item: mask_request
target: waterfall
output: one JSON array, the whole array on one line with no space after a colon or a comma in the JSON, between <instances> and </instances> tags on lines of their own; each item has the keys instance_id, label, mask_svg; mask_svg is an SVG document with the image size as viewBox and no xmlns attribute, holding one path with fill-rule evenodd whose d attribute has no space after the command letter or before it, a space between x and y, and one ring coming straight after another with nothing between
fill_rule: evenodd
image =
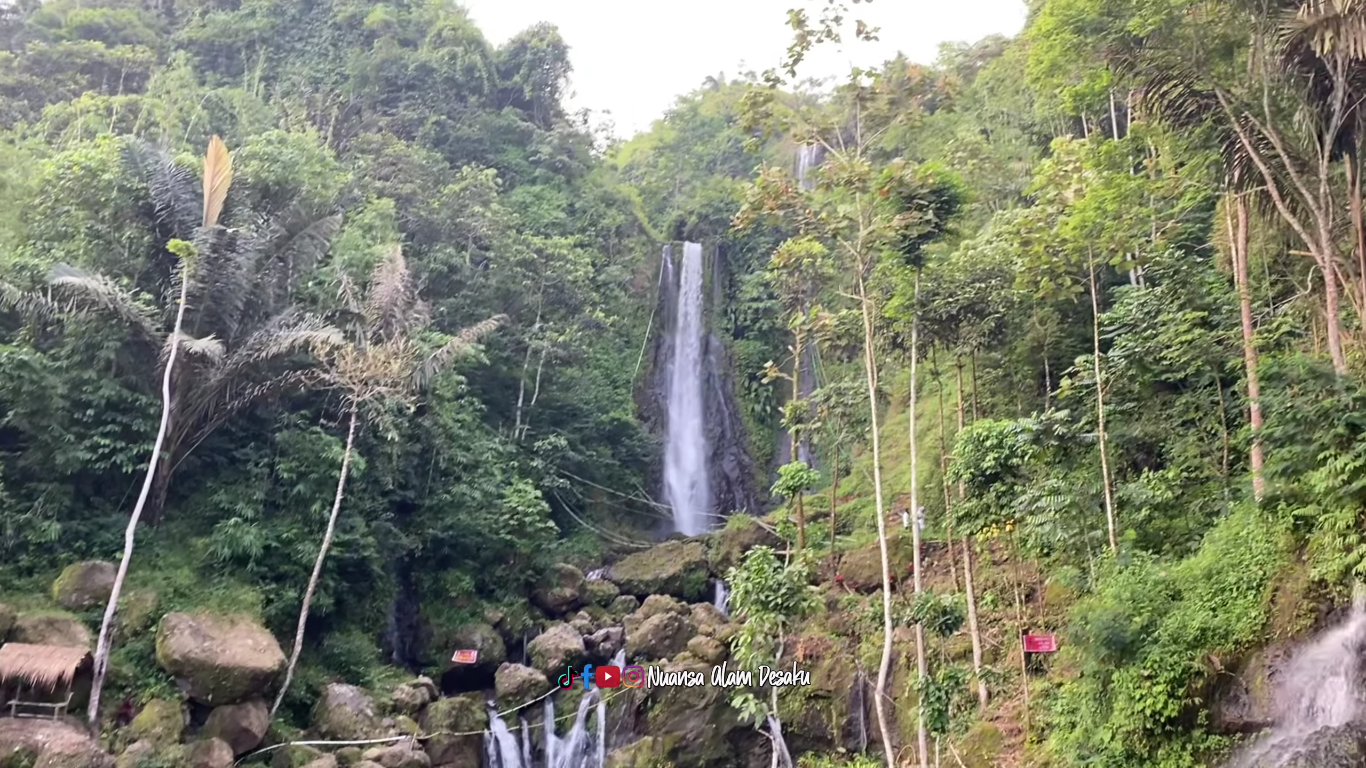
<instances>
[{"instance_id":1,"label":"waterfall","mask_svg":"<svg viewBox=\"0 0 1366 768\"><path fill-rule=\"evenodd\" d=\"M672 508L676 530L688 536L702 534L709 528L710 494L706 457L705 412L703 401L704 334L703 301L703 252L700 243L684 243L677 297L677 313L673 331L673 349L667 399L667 429L664 474L666 500Z\"/></svg>"},{"instance_id":2,"label":"waterfall","mask_svg":"<svg viewBox=\"0 0 1366 768\"><path fill-rule=\"evenodd\" d=\"M1310 736L1320 729L1343 726L1354 721L1359 713L1358 657L1366 643L1366 593L1358 585L1350 615L1345 622L1323 633L1316 639L1296 652L1276 678L1274 696L1275 715L1274 725L1269 733L1239 752L1228 764L1228 768L1275 768L1288 765L1308 747Z\"/></svg>"},{"instance_id":3,"label":"waterfall","mask_svg":"<svg viewBox=\"0 0 1366 768\"><path fill-rule=\"evenodd\" d=\"M819 165L820 157L820 146L815 144L807 144L799 146L797 158L796 178L800 186L804 189L810 189L815 185L808 177L810 170Z\"/></svg>"},{"instance_id":4,"label":"waterfall","mask_svg":"<svg viewBox=\"0 0 1366 768\"><path fill-rule=\"evenodd\" d=\"M579 701L572 724L564 737L557 735L554 696L547 697L543 704L544 768L605 768L607 748L607 714L606 697L601 689L594 687L585 693ZM521 723L522 737L520 742L490 702L489 709L490 725L485 734L485 768L538 768L529 724L524 718ZM619 667L624 666L626 658L624 648L613 657L612 664ZM593 729L588 728L590 712L596 721Z\"/></svg>"},{"instance_id":5,"label":"waterfall","mask_svg":"<svg viewBox=\"0 0 1366 768\"><path fill-rule=\"evenodd\" d=\"M725 581L721 579L717 579L714 583L714 594L713 605L724 615L729 617L728 607L729 597L729 591L728 586Z\"/></svg>"},{"instance_id":6,"label":"waterfall","mask_svg":"<svg viewBox=\"0 0 1366 768\"><path fill-rule=\"evenodd\" d=\"M507 724L490 705L490 722L489 731L485 734L486 754L489 768L531 768L523 765L520 745Z\"/></svg>"}]
</instances>

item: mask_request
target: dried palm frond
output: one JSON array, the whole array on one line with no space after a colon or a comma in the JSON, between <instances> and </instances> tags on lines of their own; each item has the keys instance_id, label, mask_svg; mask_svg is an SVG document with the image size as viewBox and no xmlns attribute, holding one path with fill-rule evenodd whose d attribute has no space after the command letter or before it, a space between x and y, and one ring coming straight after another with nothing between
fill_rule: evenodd
<instances>
[{"instance_id":1,"label":"dried palm frond","mask_svg":"<svg viewBox=\"0 0 1366 768\"><path fill-rule=\"evenodd\" d=\"M206 228L217 226L233 177L232 161L226 146L218 135L214 135L210 140L204 163L203 180L203 213L202 226Z\"/></svg>"}]
</instances>

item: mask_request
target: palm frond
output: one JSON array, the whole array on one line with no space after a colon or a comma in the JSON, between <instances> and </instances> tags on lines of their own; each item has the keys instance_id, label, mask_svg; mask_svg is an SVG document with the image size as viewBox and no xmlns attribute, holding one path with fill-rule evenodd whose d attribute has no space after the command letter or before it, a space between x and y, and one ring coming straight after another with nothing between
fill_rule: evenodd
<instances>
[{"instance_id":1,"label":"palm frond","mask_svg":"<svg viewBox=\"0 0 1366 768\"><path fill-rule=\"evenodd\" d=\"M379 342L400 338L413 328L422 326L422 319L414 312L420 308L400 245L394 244L387 255L376 267L373 273L365 307L365 313L370 329L372 340Z\"/></svg>"},{"instance_id":2,"label":"palm frond","mask_svg":"<svg viewBox=\"0 0 1366 768\"><path fill-rule=\"evenodd\" d=\"M411 386L416 390L424 390L429 387L434 378L455 360L475 349L478 340L499 327L507 318L503 315L496 315L463 329L423 361L413 372Z\"/></svg>"},{"instance_id":3,"label":"palm frond","mask_svg":"<svg viewBox=\"0 0 1366 768\"><path fill-rule=\"evenodd\" d=\"M0 281L0 310L12 310L30 320L44 321L60 314L60 308L51 298L41 293L29 291L23 291L5 281Z\"/></svg>"},{"instance_id":4,"label":"palm frond","mask_svg":"<svg viewBox=\"0 0 1366 768\"><path fill-rule=\"evenodd\" d=\"M232 161L226 146L218 135L214 135L210 140L204 163L203 182L203 212L202 227L209 228L217 226L233 176Z\"/></svg>"},{"instance_id":5,"label":"palm frond","mask_svg":"<svg viewBox=\"0 0 1366 768\"><path fill-rule=\"evenodd\" d=\"M169 227L173 236L185 239L192 237L194 230L201 222L201 203L192 170L180 164L167 150L136 139L125 145L125 161L129 163L146 184L158 220Z\"/></svg>"},{"instance_id":6,"label":"palm frond","mask_svg":"<svg viewBox=\"0 0 1366 768\"><path fill-rule=\"evenodd\" d=\"M211 361L220 361L225 355L225 347L220 341L211 335L197 340L187 335L181 334L181 348L187 355L206 358Z\"/></svg>"},{"instance_id":7,"label":"palm frond","mask_svg":"<svg viewBox=\"0 0 1366 768\"><path fill-rule=\"evenodd\" d=\"M146 337L159 339L164 336L159 326L155 314L137 300L137 296L123 288L106 276L88 273L65 264L58 264L51 270L49 282L55 296L54 302L62 313L85 315L100 314L112 317L136 332Z\"/></svg>"}]
</instances>

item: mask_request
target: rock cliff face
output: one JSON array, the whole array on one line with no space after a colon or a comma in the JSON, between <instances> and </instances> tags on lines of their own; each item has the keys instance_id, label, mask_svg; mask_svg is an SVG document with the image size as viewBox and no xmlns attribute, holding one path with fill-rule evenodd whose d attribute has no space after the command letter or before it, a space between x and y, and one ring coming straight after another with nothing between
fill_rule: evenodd
<instances>
[{"instance_id":1,"label":"rock cliff face","mask_svg":"<svg viewBox=\"0 0 1366 768\"><path fill-rule=\"evenodd\" d=\"M716 246L708 245L703 248L706 262L704 274L708 286L706 316L708 320L703 353L706 368L703 379L704 388L708 471L710 482L710 513L717 516L737 511L758 512L760 506L753 479L757 477L747 435L735 396L728 350L710 320L720 308L724 297L723 287L727 272L724 255ZM663 436L667 420L667 407L678 296L678 270L676 264L682 249L679 243L666 245L666 252L671 251L675 264L673 270L662 264L659 273L658 296L649 345L649 367L642 390L638 394L638 403L643 419L656 435Z\"/></svg>"}]
</instances>

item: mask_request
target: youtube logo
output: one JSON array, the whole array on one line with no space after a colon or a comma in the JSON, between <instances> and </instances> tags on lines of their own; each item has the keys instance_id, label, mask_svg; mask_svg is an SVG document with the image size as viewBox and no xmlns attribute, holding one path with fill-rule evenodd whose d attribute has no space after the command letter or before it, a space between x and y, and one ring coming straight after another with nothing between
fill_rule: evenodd
<instances>
[{"instance_id":1,"label":"youtube logo","mask_svg":"<svg viewBox=\"0 0 1366 768\"><path fill-rule=\"evenodd\" d=\"M621 684L621 671L619 667L615 666L596 666L594 669L594 684L600 688L618 688Z\"/></svg>"}]
</instances>

